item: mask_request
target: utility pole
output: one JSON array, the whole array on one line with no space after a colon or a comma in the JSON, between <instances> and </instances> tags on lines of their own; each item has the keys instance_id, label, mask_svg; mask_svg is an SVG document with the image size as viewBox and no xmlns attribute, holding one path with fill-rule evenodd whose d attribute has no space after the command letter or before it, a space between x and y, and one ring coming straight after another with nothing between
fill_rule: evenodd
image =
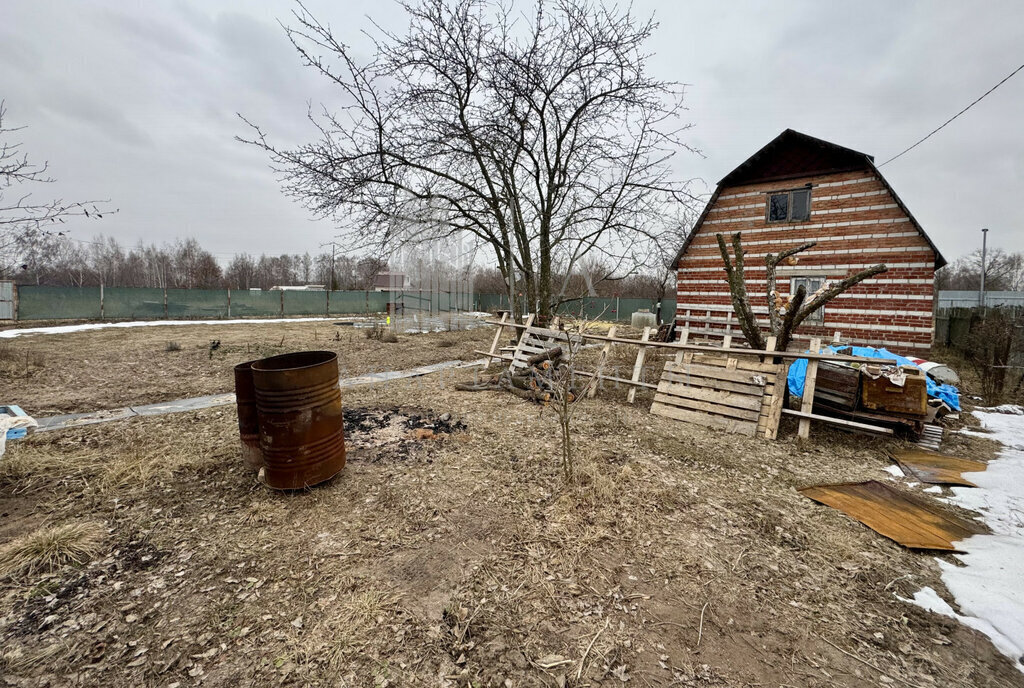
<instances>
[{"instance_id":1,"label":"utility pole","mask_svg":"<svg viewBox=\"0 0 1024 688\"><path fill-rule=\"evenodd\" d=\"M321 248L330 245L332 249L331 256L330 281L326 288L328 292L334 290L335 280L335 268L336 262L335 253L337 242L333 241L320 244Z\"/></svg>"},{"instance_id":2,"label":"utility pole","mask_svg":"<svg viewBox=\"0 0 1024 688\"><path fill-rule=\"evenodd\" d=\"M979 307L984 307L985 303L985 294L986 260L986 249L988 228L982 228L983 237L983 241L981 259L981 269L979 293L979 300L978 298Z\"/></svg>"}]
</instances>

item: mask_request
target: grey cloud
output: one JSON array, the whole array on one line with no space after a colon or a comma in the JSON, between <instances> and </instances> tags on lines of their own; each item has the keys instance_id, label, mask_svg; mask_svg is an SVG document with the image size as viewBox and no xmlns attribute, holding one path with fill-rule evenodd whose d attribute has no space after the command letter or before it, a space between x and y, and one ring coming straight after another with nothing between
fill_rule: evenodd
<instances>
[{"instance_id":1,"label":"grey cloud","mask_svg":"<svg viewBox=\"0 0 1024 688\"><path fill-rule=\"evenodd\" d=\"M291 0L178 0L172 3L147 3L4 0L4 23L0 28L0 87L14 123L29 125L21 138L32 157L50 160L55 178L52 194L69 198L111 198L122 213L72 228L81 239L103 230L126 243L196 236L224 258L235 251L313 251L332 234L331 222L313 222L300 206L281 195L266 156L233 140L246 131L235 112L248 116L284 145L304 142L317 135L306 119L307 103L337 107L339 95L327 81L303 66L277 21L290 21ZM1024 20L1024 6L1014 0L985 3L984 8L953 1L826 3L799 0L785 3L635 0L634 11L642 16L655 12L661 25L652 42L651 68L659 77L688 83L685 120L697 125L684 136L706 156L679 153L673 163L679 175L713 182L789 126L870 153L881 161L905 148L983 92L1020 62L1019 28ZM981 225L991 226L990 241L1009 250L1024 250L1024 222L1017 198L1024 185L1024 133L1018 121L1024 109L1024 72L948 128L883 171L950 259L974 249ZM405 23L395 4L370 0L308 0L310 11L333 25L341 40L365 48L366 13L386 27L400 30Z\"/></svg>"}]
</instances>

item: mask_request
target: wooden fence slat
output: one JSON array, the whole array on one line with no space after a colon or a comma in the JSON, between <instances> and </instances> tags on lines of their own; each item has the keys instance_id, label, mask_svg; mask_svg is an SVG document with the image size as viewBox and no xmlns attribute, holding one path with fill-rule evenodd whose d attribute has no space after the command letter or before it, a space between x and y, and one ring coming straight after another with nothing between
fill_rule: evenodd
<instances>
[{"instance_id":1,"label":"wooden fence slat","mask_svg":"<svg viewBox=\"0 0 1024 688\"><path fill-rule=\"evenodd\" d=\"M636 360L631 378L633 382L639 382L645 358L647 347L641 345L638 351ZM627 394L627 403L631 404L635 401L636 387L631 387ZM649 341L651 330L649 326L644 328L641 340L643 342Z\"/></svg>"},{"instance_id":2,"label":"wooden fence slat","mask_svg":"<svg viewBox=\"0 0 1024 688\"><path fill-rule=\"evenodd\" d=\"M816 378L818 366L818 360L808 360L805 378L801 407L800 412L807 414L812 414L814 392L816 384ZM798 432L798 436L805 439L809 437L811 419L808 417L801 417L799 423ZM821 343L820 338L815 338L811 340L809 349L814 353L819 353Z\"/></svg>"},{"instance_id":3,"label":"wooden fence slat","mask_svg":"<svg viewBox=\"0 0 1024 688\"><path fill-rule=\"evenodd\" d=\"M688 386L684 384L662 381L657 388L659 393L683 398L709 402L715 404L748 410L755 411L759 414L762 406L763 389L760 394L754 395L731 392L720 392L716 389L712 389Z\"/></svg>"},{"instance_id":4,"label":"wooden fence slat","mask_svg":"<svg viewBox=\"0 0 1024 688\"><path fill-rule=\"evenodd\" d=\"M754 437L756 430L756 423L749 421L745 421L710 415L699 411L692 411L656 402L652 405L651 412L665 417L694 423L702 426L718 428L734 433Z\"/></svg>"},{"instance_id":5,"label":"wooden fence slat","mask_svg":"<svg viewBox=\"0 0 1024 688\"><path fill-rule=\"evenodd\" d=\"M684 374L666 371L660 379L691 385L707 387L712 386L717 389L725 391L752 394L762 394L765 385L758 385L752 382L744 383L728 381L697 375L691 372Z\"/></svg>"},{"instance_id":6,"label":"wooden fence slat","mask_svg":"<svg viewBox=\"0 0 1024 688\"><path fill-rule=\"evenodd\" d=\"M601 370L606 362L613 342L608 340L602 348L596 369ZM591 398L595 396L598 386L600 382L600 378L593 380L587 393L587 397ZM618 326L613 325L609 328L608 335L610 337L614 337Z\"/></svg>"},{"instance_id":7,"label":"wooden fence slat","mask_svg":"<svg viewBox=\"0 0 1024 688\"><path fill-rule=\"evenodd\" d=\"M723 367L718 367L701 363L679 364L668 362L665 367L666 371L684 375L691 374L699 376L748 384L756 384L755 376L761 377L766 383L768 374L756 371L734 370L727 370Z\"/></svg>"}]
</instances>

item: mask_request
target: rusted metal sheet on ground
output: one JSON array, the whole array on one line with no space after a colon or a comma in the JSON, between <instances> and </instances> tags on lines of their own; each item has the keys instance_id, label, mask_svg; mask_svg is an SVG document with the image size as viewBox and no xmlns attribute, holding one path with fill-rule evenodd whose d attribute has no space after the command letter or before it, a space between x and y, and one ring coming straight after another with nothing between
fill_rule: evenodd
<instances>
[{"instance_id":1,"label":"rusted metal sheet on ground","mask_svg":"<svg viewBox=\"0 0 1024 688\"><path fill-rule=\"evenodd\" d=\"M908 548L930 550L960 551L954 543L985 530L979 524L970 522L941 510L935 502L904 493L876 481L816 486L799 489L801 493L813 500L839 510L886 537Z\"/></svg>"},{"instance_id":2,"label":"rusted metal sheet on ground","mask_svg":"<svg viewBox=\"0 0 1024 688\"><path fill-rule=\"evenodd\" d=\"M888 451L889 456L900 465L904 472L922 482L934 484L946 484L976 487L974 483L964 478L961 474L971 472L984 472L988 465L982 462L943 455L935 452L919 449L904 449Z\"/></svg>"},{"instance_id":3,"label":"rusted metal sheet on ground","mask_svg":"<svg viewBox=\"0 0 1024 688\"><path fill-rule=\"evenodd\" d=\"M256 396L253 378L252 366L255 361L248 361L234 366L235 395L241 446L241 455L246 464L257 469L265 465L259 443L259 427L256 404Z\"/></svg>"},{"instance_id":4,"label":"rusted metal sheet on ground","mask_svg":"<svg viewBox=\"0 0 1024 688\"><path fill-rule=\"evenodd\" d=\"M261 448L265 464L264 479L268 486L278 489L299 489L326 481L341 471L345 463L345 449L341 398L336 354L328 351L310 351L270 357L252 364Z\"/></svg>"}]
</instances>

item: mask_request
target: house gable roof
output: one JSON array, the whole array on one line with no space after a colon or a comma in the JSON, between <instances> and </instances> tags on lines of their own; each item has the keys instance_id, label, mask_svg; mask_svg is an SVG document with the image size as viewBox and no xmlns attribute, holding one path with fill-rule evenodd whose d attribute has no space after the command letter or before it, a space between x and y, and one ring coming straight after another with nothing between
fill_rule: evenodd
<instances>
[{"instance_id":1,"label":"house gable roof","mask_svg":"<svg viewBox=\"0 0 1024 688\"><path fill-rule=\"evenodd\" d=\"M878 178L897 204L934 252L936 269L945 265L946 261L924 230L875 165L873 156L792 130L787 129L752 155L723 178L677 254L671 267L677 269L680 260L723 190L728 187L859 170L868 170Z\"/></svg>"}]
</instances>

